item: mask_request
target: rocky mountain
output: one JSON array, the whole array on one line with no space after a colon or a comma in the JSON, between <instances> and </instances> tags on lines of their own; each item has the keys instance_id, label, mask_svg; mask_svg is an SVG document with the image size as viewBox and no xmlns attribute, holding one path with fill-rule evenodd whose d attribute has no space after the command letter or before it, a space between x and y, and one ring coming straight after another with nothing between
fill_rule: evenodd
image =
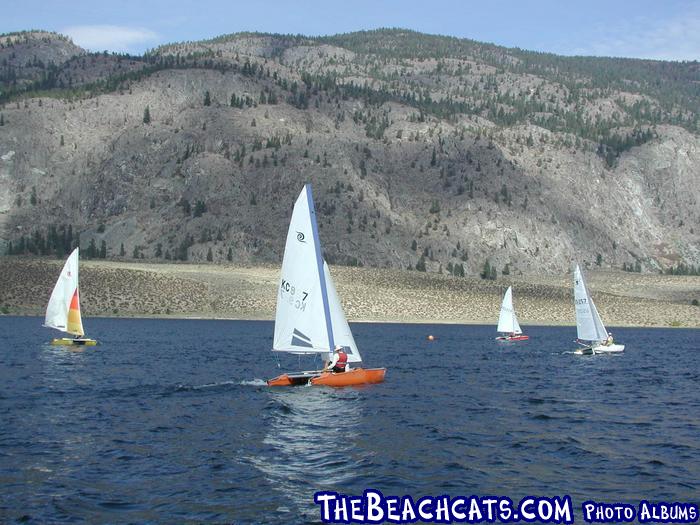
<instances>
[{"instance_id":1,"label":"rocky mountain","mask_svg":"<svg viewBox=\"0 0 700 525\"><path fill-rule=\"evenodd\" d=\"M257 263L280 261L291 207L304 182L312 182L327 260L339 264L478 274L487 264L498 272L529 273L567 270L573 258L594 266L650 271L700 267L700 64L641 60L557 56L402 30L380 30L319 38L258 34L238 34L160 47L141 57L86 53L59 35L36 32L0 36L0 236L7 253L63 253L79 239L84 256Z\"/></svg>"}]
</instances>

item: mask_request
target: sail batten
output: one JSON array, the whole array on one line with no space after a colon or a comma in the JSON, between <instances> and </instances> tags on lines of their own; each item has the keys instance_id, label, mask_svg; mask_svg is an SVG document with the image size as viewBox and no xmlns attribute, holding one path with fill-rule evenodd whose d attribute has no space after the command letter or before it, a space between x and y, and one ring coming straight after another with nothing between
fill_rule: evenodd
<instances>
[{"instance_id":1,"label":"sail batten","mask_svg":"<svg viewBox=\"0 0 700 525\"><path fill-rule=\"evenodd\" d=\"M44 326L57 329L72 335L83 336L84 332L80 311L79 294L79 250L77 247L69 256L64 265L50 297L45 316Z\"/></svg>"},{"instance_id":2,"label":"sail batten","mask_svg":"<svg viewBox=\"0 0 700 525\"><path fill-rule=\"evenodd\" d=\"M574 273L574 297L578 339L584 341L600 342L607 338L607 331L587 289L582 272L577 264Z\"/></svg>"}]
</instances>

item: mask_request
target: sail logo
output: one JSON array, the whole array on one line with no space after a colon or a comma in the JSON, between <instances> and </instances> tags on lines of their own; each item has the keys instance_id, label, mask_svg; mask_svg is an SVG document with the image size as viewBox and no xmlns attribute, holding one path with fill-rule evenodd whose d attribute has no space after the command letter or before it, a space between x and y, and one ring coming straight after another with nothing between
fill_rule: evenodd
<instances>
[{"instance_id":1,"label":"sail logo","mask_svg":"<svg viewBox=\"0 0 700 525\"><path fill-rule=\"evenodd\" d=\"M305 235L303 232L297 231L297 241L304 243L306 243L305 239Z\"/></svg>"},{"instance_id":2,"label":"sail logo","mask_svg":"<svg viewBox=\"0 0 700 525\"><path fill-rule=\"evenodd\" d=\"M311 342L310 338L295 328L293 331L293 334L291 343L293 346L313 348L313 344Z\"/></svg>"}]
</instances>

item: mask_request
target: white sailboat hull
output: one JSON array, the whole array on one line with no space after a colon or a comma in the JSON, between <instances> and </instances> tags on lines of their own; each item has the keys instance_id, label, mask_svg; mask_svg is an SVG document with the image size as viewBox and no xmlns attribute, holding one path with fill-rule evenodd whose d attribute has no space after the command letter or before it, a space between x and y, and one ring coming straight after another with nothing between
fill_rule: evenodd
<instances>
[{"instance_id":1,"label":"white sailboat hull","mask_svg":"<svg viewBox=\"0 0 700 525\"><path fill-rule=\"evenodd\" d=\"M620 353L624 351L625 346L618 344L613 344L608 346L604 345L595 345L592 349L595 354L614 353Z\"/></svg>"},{"instance_id":2,"label":"white sailboat hull","mask_svg":"<svg viewBox=\"0 0 700 525\"><path fill-rule=\"evenodd\" d=\"M598 344L594 346L588 346L576 349L574 353L578 355L586 355L609 354L620 353L624 352L625 345L613 344L608 346L600 344Z\"/></svg>"}]
</instances>

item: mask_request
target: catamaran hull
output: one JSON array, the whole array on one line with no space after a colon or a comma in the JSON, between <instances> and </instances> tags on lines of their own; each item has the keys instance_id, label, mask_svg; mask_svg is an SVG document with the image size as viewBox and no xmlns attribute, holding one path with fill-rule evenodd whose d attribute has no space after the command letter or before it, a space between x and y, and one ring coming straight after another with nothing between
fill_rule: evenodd
<instances>
[{"instance_id":1,"label":"catamaran hull","mask_svg":"<svg viewBox=\"0 0 700 525\"><path fill-rule=\"evenodd\" d=\"M498 341L524 341L529 339L529 336L525 335L518 335L514 336L502 336L496 337L497 342Z\"/></svg>"},{"instance_id":2,"label":"catamaran hull","mask_svg":"<svg viewBox=\"0 0 700 525\"><path fill-rule=\"evenodd\" d=\"M358 368L350 371L341 373L325 372L317 374L283 374L267 381L268 386L293 386L306 385L339 387L354 386L379 383L383 382L386 371L386 368L370 369Z\"/></svg>"},{"instance_id":3,"label":"catamaran hull","mask_svg":"<svg viewBox=\"0 0 700 525\"><path fill-rule=\"evenodd\" d=\"M56 346L93 346L97 345L97 341L92 339L86 338L77 339L71 338L56 338L51 340L51 345Z\"/></svg>"},{"instance_id":4,"label":"catamaran hull","mask_svg":"<svg viewBox=\"0 0 700 525\"><path fill-rule=\"evenodd\" d=\"M595 354L616 353L620 353L624 351L625 345L613 344L608 346L600 345L593 347L593 351Z\"/></svg>"},{"instance_id":5,"label":"catamaran hull","mask_svg":"<svg viewBox=\"0 0 700 525\"><path fill-rule=\"evenodd\" d=\"M624 345L615 344L607 346L603 345L598 345L594 347L586 347L580 348L574 351L575 354L580 355L592 355L614 353L620 353L624 352Z\"/></svg>"}]
</instances>

